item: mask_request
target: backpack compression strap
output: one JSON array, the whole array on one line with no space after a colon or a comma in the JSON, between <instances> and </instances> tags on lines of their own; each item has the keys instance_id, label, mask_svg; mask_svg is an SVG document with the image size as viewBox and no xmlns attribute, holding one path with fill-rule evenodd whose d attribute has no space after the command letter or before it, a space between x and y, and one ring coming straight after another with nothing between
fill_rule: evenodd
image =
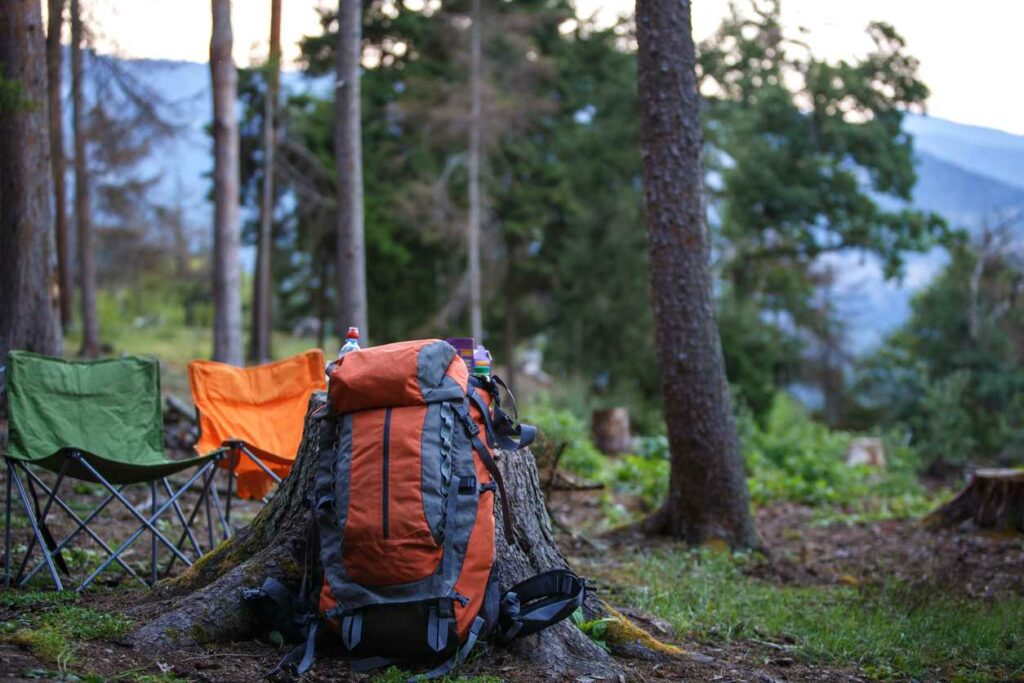
<instances>
[{"instance_id":1,"label":"backpack compression strap","mask_svg":"<svg viewBox=\"0 0 1024 683\"><path fill-rule=\"evenodd\" d=\"M488 443L493 447L511 451L526 447L534 441L536 436L536 429L533 425L522 424L516 425L514 421L518 419L518 412L514 397L503 380L495 376L488 381L477 377L471 377L467 394L483 415L486 426ZM499 386L504 387L511 400L515 418L509 416L501 407ZM475 390L477 388L487 391L492 398L492 410L489 410Z\"/></svg>"},{"instance_id":2,"label":"backpack compression strap","mask_svg":"<svg viewBox=\"0 0 1024 683\"><path fill-rule=\"evenodd\" d=\"M516 638L532 634L557 623L568 617L583 605L586 588L584 580L568 570L551 570L525 580L509 589L502 597L497 627L498 642L506 643Z\"/></svg>"},{"instance_id":3,"label":"backpack compression strap","mask_svg":"<svg viewBox=\"0 0 1024 683\"><path fill-rule=\"evenodd\" d=\"M479 435L480 429L473 420L465 404L456 404L456 411L463 423L468 433L474 448L496 485L502 510L502 520L506 541L511 545L518 545L511 522L511 514L509 506L503 477L487 447L481 440Z\"/></svg>"}]
</instances>

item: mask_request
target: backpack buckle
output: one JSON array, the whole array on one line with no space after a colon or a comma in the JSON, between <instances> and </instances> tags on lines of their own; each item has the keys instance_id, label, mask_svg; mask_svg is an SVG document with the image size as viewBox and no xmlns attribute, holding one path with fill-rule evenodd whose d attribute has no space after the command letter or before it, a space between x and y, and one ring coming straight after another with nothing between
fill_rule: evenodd
<instances>
[{"instance_id":1,"label":"backpack buckle","mask_svg":"<svg viewBox=\"0 0 1024 683\"><path fill-rule=\"evenodd\" d=\"M475 476L460 476L459 481L458 494L470 494L476 491L477 487L477 480Z\"/></svg>"}]
</instances>

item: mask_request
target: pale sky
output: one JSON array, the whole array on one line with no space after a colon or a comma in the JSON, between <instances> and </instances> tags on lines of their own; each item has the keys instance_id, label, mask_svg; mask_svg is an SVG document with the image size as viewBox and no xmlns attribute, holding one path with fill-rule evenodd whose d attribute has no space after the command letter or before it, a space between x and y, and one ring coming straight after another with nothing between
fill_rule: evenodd
<instances>
[{"instance_id":1,"label":"pale sky","mask_svg":"<svg viewBox=\"0 0 1024 683\"><path fill-rule=\"evenodd\" d=\"M1021 68L1024 64L1019 45L1024 28L1024 0L973 0L967 3L950 0L782 0L783 22L794 36L797 26L810 30L801 36L820 57L841 58L863 53L871 45L863 30L870 20L884 20L894 25L903 35L912 54L921 61L921 76L930 88L929 114L959 122L1024 134L1024 89L1021 85ZM207 61L211 19L209 0L93 0L92 18L99 29L98 45L102 52L115 50L123 56L198 61ZM236 62L243 64L261 60L265 54L269 28L269 3L265 0L233 0L233 20ZM303 35L319 33L317 7L331 3L324 0L283 0L282 41L286 59L294 59L298 52L297 42ZM713 33L728 10L728 0L692 0L695 37L699 40ZM582 16L596 13L605 22L633 10L630 0L576 0ZM404 0L420 6L424 0Z\"/></svg>"}]
</instances>

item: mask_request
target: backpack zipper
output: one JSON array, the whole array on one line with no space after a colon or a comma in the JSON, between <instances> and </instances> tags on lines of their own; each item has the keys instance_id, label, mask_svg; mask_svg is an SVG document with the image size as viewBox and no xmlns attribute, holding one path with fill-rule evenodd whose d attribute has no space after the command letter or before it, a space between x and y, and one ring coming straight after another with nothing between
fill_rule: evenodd
<instances>
[{"instance_id":1,"label":"backpack zipper","mask_svg":"<svg viewBox=\"0 0 1024 683\"><path fill-rule=\"evenodd\" d=\"M383 462L382 495L382 535L384 539L388 538L388 511L389 489L389 470L390 432L392 413L392 408L388 407L385 414L383 441Z\"/></svg>"}]
</instances>

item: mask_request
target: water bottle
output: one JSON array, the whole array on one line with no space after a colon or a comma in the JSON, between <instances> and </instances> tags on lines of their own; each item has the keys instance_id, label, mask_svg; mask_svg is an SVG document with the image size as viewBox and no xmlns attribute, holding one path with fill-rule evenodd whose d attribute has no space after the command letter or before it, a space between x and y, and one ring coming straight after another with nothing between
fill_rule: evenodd
<instances>
[{"instance_id":1,"label":"water bottle","mask_svg":"<svg viewBox=\"0 0 1024 683\"><path fill-rule=\"evenodd\" d=\"M352 351L360 350L359 340L360 336L358 327L353 326L348 328L346 336L346 340L339 352L337 358L340 359L348 353Z\"/></svg>"},{"instance_id":2,"label":"water bottle","mask_svg":"<svg viewBox=\"0 0 1024 683\"><path fill-rule=\"evenodd\" d=\"M473 375L486 380L490 378L492 358L490 353L483 345L479 345L474 352L473 357Z\"/></svg>"},{"instance_id":3,"label":"water bottle","mask_svg":"<svg viewBox=\"0 0 1024 683\"><path fill-rule=\"evenodd\" d=\"M359 331L357 327L351 326L346 334L346 340L340 350L336 359L327 364L326 371L326 376L330 381L331 372L333 368L343 356L353 351L360 350L359 339Z\"/></svg>"}]
</instances>

